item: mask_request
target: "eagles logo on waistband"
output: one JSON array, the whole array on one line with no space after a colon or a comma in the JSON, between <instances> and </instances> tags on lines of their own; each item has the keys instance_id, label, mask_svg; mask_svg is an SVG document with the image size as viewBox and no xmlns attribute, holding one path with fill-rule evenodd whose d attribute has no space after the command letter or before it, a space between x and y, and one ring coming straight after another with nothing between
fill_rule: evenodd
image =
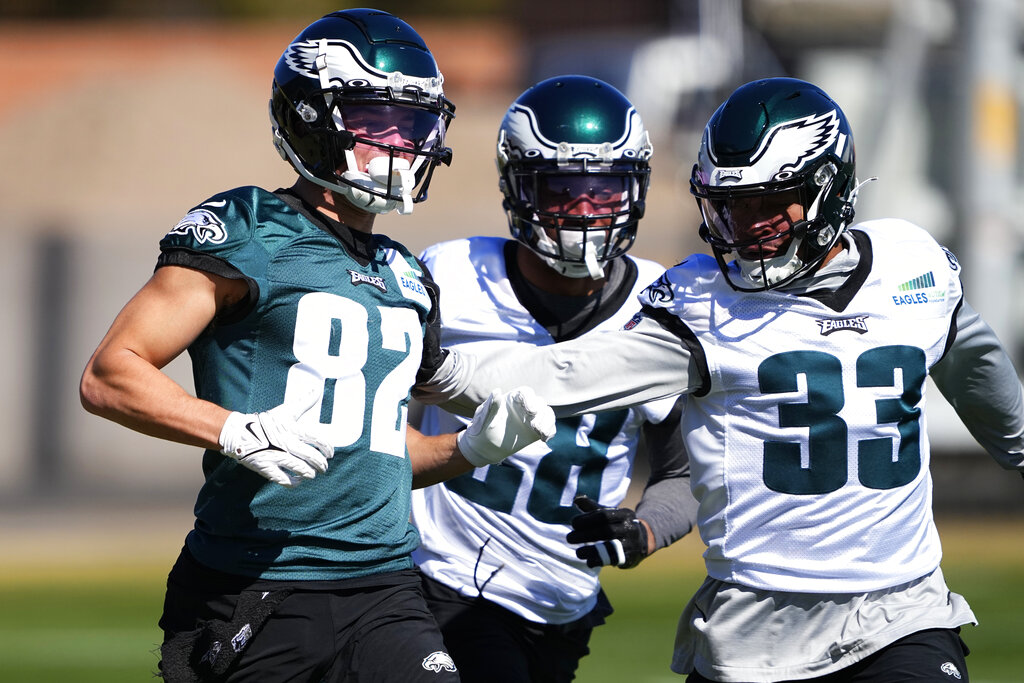
<instances>
[{"instance_id":1,"label":"eagles logo on waistband","mask_svg":"<svg viewBox=\"0 0 1024 683\"><path fill-rule=\"evenodd\" d=\"M351 284L355 285L366 284L372 285L383 292L387 292L387 285L385 279L380 276L374 276L368 275L352 270L347 270L351 278Z\"/></svg>"},{"instance_id":2,"label":"eagles logo on waistband","mask_svg":"<svg viewBox=\"0 0 1024 683\"><path fill-rule=\"evenodd\" d=\"M869 316L857 316L857 317L837 319L820 319L816 321L819 326L821 336L827 336L838 331L847 330L854 331L860 334L865 334L868 330L866 322Z\"/></svg>"}]
</instances>

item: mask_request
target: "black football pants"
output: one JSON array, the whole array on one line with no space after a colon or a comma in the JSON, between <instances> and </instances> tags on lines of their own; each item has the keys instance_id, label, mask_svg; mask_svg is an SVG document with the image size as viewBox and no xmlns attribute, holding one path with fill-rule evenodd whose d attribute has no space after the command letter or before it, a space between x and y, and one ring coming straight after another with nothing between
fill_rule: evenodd
<instances>
[{"instance_id":1,"label":"black football pants","mask_svg":"<svg viewBox=\"0 0 1024 683\"><path fill-rule=\"evenodd\" d=\"M182 556L170 573L161 626L165 633L160 674L169 682L211 680L239 683L313 682L318 683L458 683L459 677L445 649L441 634L423 599L418 571L405 571L382 575L377 586L362 581L358 587L311 591L308 584L280 584L283 590L266 591L266 581L243 590L225 591L224 574L207 569L191 558ZM264 608L267 599L278 602L271 608ZM172 643L185 643L176 650Z\"/></svg>"}]
</instances>

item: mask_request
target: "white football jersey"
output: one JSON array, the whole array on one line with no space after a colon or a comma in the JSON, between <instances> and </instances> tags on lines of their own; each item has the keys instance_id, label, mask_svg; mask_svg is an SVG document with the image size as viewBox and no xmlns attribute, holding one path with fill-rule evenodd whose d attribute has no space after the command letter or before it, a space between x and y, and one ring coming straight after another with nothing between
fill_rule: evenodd
<instances>
[{"instance_id":1,"label":"white football jersey","mask_svg":"<svg viewBox=\"0 0 1024 683\"><path fill-rule=\"evenodd\" d=\"M855 227L883 246L867 252L874 261L862 285L840 313L812 298L775 292L739 293L729 287L712 258L695 256L669 271L640 297L644 304L676 314L696 336L707 359L709 391L689 402L683 421L694 492L700 502L699 523L710 577L766 590L814 593L861 593L890 587L924 576L939 566L941 550L931 511L932 484L924 416L924 384L929 370L944 354L951 322L962 296L957 260L921 229L898 219L866 222Z\"/></svg>"},{"instance_id":2,"label":"white football jersey","mask_svg":"<svg viewBox=\"0 0 1024 683\"><path fill-rule=\"evenodd\" d=\"M565 540L571 517L578 513L572 502L576 494L585 494L607 506L618 506L627 494L640 427L645 421L660 422L671 412L674 397L633 408L559 419L557 435L546 443L538 442L498 464L481 468L441 484L413 491L412 517L423 541L412 557L426 575L470 597L481 596L531 621L558 624L576 620L594 608L599 589L597 568L588 568ZM507 277L503 249L508 240L494 237L475 237L433 245L421 256L441 289L442 345L462 351L487 352L525 345L552 345L552 335L530 315L517 298ZM663 267L651 261L632 259L640 270L633 291L620 309L593 331L621 328L639 308L635 295L665 271ZM430 405L425 407L420 429L428 435L455 431L469 422Z\"/></svg>"}]
</instances>

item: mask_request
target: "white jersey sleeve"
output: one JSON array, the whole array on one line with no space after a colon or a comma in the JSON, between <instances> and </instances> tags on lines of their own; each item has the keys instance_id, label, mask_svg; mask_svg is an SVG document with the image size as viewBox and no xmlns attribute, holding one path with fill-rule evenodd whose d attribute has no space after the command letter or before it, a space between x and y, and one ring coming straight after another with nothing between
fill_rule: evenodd
<instances>
[{"instance_id":1,"label":"white jersey sleeve","mask_svg":"<svg viewBox=\"0 0 1024 683\"><path fill-rule=\"evenodd\" d=\"M509 390L522 385L530 386L561 416L622 408L667 397L699 392L705 383L705 374L700 361L676 331L638 313L627 329L599 330L581 337L543 347L520 345L505 349L475 347L471 353L452 349L446 361L430 381L413 388L413 397L425 404L440 405L450 412L471 417L475 408L486 399L494 388Z\"/></svg>"}]
</instances>

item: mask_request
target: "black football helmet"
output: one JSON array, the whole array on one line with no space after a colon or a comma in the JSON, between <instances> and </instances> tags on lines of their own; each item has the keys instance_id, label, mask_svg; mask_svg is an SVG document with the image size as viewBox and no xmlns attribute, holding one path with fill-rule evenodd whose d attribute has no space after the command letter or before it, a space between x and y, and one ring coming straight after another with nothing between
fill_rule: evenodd
<instances>
[{"instance_id":1,"label":"black football helmet","mask_svg":"<svg viewBox=\"0 0 1024 683\"><path fill-rule=\"evenodd\" d=\"M411 26L386 12L369 9L354 9L330 13L307 27L288 46L275 67L270 109L275 147L302 177L336 192L361 209L381 214L396 208L402 213L412 212L414 203L425 200L430 179L437 163L450 164L451 150L444 145L446 130L455 113L453 104L443 96L443 78L429 49ZM353 151L357 144L371 149L361 169Z\"/></svg>"},{"instance_id":2,"label":"black football helmet","mask_svg":"<svg viewBox=\"0 0 1024 683\"><path fill-rule=\"evenodd\" d=\"M569 277L603 277L604 262L622 255L633 245L648 186L652 148L648 134L636 109L622 93L602 80L578 75L566 75L545 80L524 91L510 106L500 126L497 144L497 163L500 187L512 235L536 253L558 272Z\"/></svg>"},{"instance_id":3,"label":"black football helmet","mask_svg":"<svg viewBox=\"0 0 1024 683\"><path fill-rule=\"evenodd\" d=\"M748 83L736 89L711 117L703 132L698 158L691 175L691 190L704 217L699 236L709 243L722 271L734 290L757 291L780 287L817 268L853 218L857 189L853 135L843 110L816 85L790 78L768 78ZM725 255L735 251L735 265L727 264Z\"/></svg>"}]
</instances>

